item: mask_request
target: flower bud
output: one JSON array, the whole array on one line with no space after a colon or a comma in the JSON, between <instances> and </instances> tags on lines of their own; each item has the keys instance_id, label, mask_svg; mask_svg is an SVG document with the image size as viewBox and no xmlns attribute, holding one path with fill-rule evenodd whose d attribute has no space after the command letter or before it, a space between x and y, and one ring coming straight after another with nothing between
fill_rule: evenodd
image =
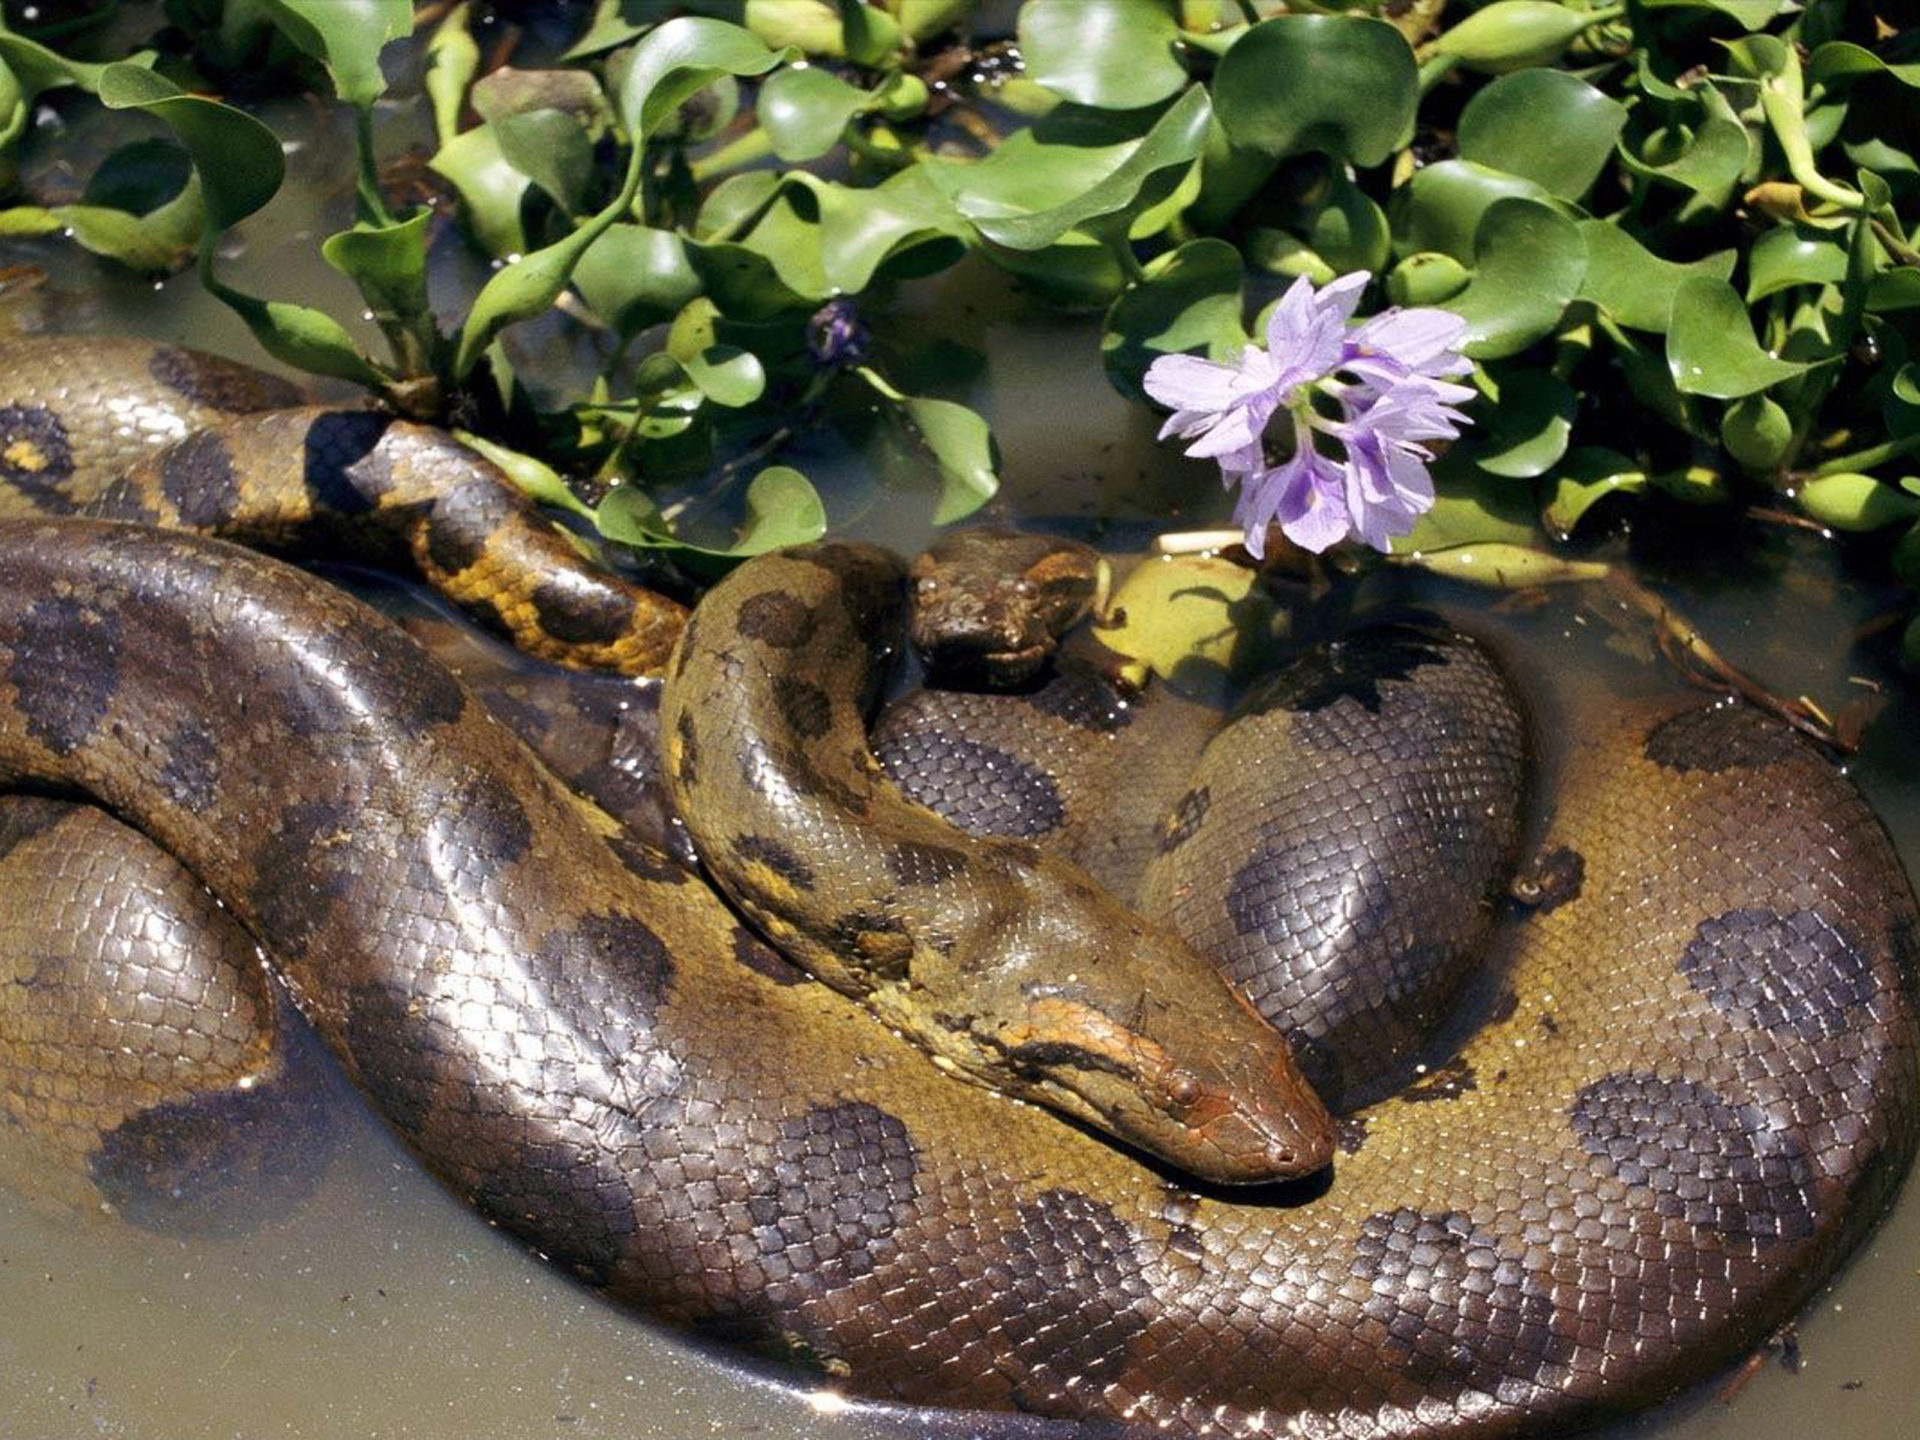
<instances>
[{"instance_id":1,"label":"flower bud","mask_svg":"<svg viewBox=\"0 0 1920 1440\"><path fill-rule=\"evenodd\" d=\"M1440 35L1433 45L1434 53L1450 56L1467 69L1495 73L1555 62L1567 46L1596 19L1591 12L1571 9L1548 0L1496 0Z\"/></svg>"},{"instance_id":2,"label":"flower bud","mask_svg":"<svg viewBox=\"0 0 1920 1440\"><path fill-rule=\"evenodd\" d=\"M1406 258L1387 275L1386 284L1388 296L1394 304L1404 306L1430 306L1442 304L1465 288L1470 275L1463 265L1451 256L1438 252L1420 252Z\"/></svg>"}]
</instances>

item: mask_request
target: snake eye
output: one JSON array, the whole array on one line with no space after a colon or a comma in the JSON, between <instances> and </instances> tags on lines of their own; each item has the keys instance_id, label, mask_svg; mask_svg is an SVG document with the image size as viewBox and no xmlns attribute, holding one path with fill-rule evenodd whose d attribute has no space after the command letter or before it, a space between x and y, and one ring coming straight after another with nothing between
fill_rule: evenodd
<instances>
[{"instance_id":1,"label":"snake eye","mask_svg":"<svg viewBox=\"0 0 1920 1440\"><path fill-rule=\"evenodd\" d=\"M1015 593L1023 599L1031 599L1038 593L1037 588L1031 580L1025 579L1019 579L1014 586Z\"/></svg>"},{"instance_id":2,"label":"snake eye","mask_svg":"<svg viewBox=\"0 0 1920 1440\"><path fill-rule=\"evenodd\" d=\"M1176 1105L1184 1107L1195 1104L1202 1096L1203 1088L1199 1081L1190 1074L1183 1071L1175 1074L1168 1080L1167 1091L1170 1100Z\"/></svg>"},{"instance_id":3,"label":"snake eye","mask_svg":"<svg viewBox=\"0 0 1920 1440\"><path fill-rule=\"evenodd\" d=\"M918 593L924 596L933 594L939 589L939 581L933 577L921 577L917 583Z\"/></svg>"}]
</instances>

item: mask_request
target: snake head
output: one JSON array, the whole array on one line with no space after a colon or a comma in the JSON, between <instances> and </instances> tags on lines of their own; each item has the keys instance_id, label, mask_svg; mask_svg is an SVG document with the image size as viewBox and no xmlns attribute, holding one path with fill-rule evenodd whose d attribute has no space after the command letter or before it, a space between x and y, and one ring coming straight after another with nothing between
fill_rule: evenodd
<instances>
[{"instance_id":1,"label":"snake head","mask_svg":"<svg viewBox=\"0 0 1920 1440\"><path fill-rule=\"evenodd\" d=\"M1102 562L1096 552L1076 542L1001 530L977 529L950 534L918 558L912 566L911 638L932 672L952 683L1000 688L1018 685L1037 674L1052 655L1060 636L1088 612L1102 583Z\"/></svg>"},{"instance_id":2,"label":"snake head","mask_svg":"<svg viewBox=\"0 0 1920 1440\"><path fill-rule=\"evenodd\" d=\"M1285 1181L1318 1172L1332 1162L1334 1138L1331 1116L1297 1067L1284 1039L1217 976L1163 1002L1137 1000L1120 1019L1086 994L1048 985L1029 987L1022 1023L999 1037L1009 1065L1027 1079L1036 1099L1082 1119L1208 1182L1237 1185Z\"/></svg>"}]
</instances>

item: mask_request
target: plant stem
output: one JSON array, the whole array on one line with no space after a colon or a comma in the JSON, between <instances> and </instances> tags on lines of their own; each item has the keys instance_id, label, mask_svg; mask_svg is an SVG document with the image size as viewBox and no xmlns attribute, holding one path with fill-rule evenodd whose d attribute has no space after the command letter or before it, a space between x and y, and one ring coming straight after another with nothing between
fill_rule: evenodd
<instances>
[{"instance_id":1,"label":"plant stem","mask_svg":"<svg viewBox=\"0 0 1920 1440\"><path fill-rule=\"evenodd\" d=\"M764 160L773 154L772 140L763 127L756 125L720 148L697 160L690 162L689 169L696 182L703 182L718 175Z\"/></svg>"},{"instance_id":2,"label":"plant stem","mask_svg":"<svg viewBox=\"0 0 1920 1440\"><path fill-rule=\"evenodd\" d=\"M1920 432L1835 457L1819 465L1812 473L1815 477L1838 473L1860 473L1920 449Z\"/></svg>"},{"instance_id":3,"label":"plant stem","mask_svg":"<svg viewBox=\"0 0 1920 1440\"><path fill-rule=\"evenodd\" d=\"M380 226L391 226L394 222L380 189L374 147L371 106L362 106L355 109L356 148L358 161L357 196L365 219Z\"/></svg>"}]
</instances>

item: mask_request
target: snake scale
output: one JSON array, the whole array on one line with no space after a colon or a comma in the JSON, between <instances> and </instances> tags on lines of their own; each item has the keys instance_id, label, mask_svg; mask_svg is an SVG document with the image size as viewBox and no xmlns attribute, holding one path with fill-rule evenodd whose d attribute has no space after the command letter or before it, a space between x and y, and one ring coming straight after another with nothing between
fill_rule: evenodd
<instances>
[{"instance_id":1,"label":"snake scale","mask_svg":"<svg viewBox=\"0 0 1920 1440\"><path fill-rule=\"evenodd\" d=\"M59 920L60 943L0 925L7 976L8 1122L86 1129L88 1069L33 1071L34 1024L59 1025L74 970L154 952L75 935L152 935L79 856L146 849L150 889L191 911L198 881L270 954L288 993L349 1074L432 1170L482 1212L619 1300L701 1331L810 1362L849 1393L892 1401L1070 1418L1076 1433L1420 1437L1543 1434L1649 1402L1734 1357L1793 1312L1884 1206L1915 1143L1914 899L1882 828L1850 784L1798 738L1750 710L1725 706L1601 722L1572 745L1543 847L1562 880L1508 934L1504 992L1458 1054L1453 1085L1410 1089L1352 1117L1330 1177L1250 1190L1193 1184L1039 1111L953 1083L896 1035L768 951L706 886L567 788L428 654L370 611L308 575L218 541L94 518L164 520L165 462L87 497L48 477L115 391L112 365L87 386L48 390L48 351L5 383L0 460L38 518L0 519L0 783L62 794L0 805L0 874ZM739 692L783 784L851 783L856 707L781 709L772 686L805 652L782 637L871 622L898 586L848 581L874 553L823 546L738 570L697 613L685 684L730 655L755 682ZM158 1093L187 1067L258 1078L245 1093L273 1092L273 1061L237 1023L217 1045L188 984L130 996L126 1020L157 1045L143 1077ZM405 467L330 463L308 438L303 486L407 495L402 539L430 530L439 504L384 480ZM249 492L252 454L221 418L225 463L175 473L174 511ZM903 883L884 854L852 850L835 865L871 888ZM155 354L127 348L116 363L150 391ZM727 801L709 821L738 837L757 819ZM221 999L227 1017L272 1007L258 990ZM783 624L738 623L755 598ZM729 730L699 760L721 767ZM963 880L936 862L928 884Z\"/></svg>"}]
</instances>

